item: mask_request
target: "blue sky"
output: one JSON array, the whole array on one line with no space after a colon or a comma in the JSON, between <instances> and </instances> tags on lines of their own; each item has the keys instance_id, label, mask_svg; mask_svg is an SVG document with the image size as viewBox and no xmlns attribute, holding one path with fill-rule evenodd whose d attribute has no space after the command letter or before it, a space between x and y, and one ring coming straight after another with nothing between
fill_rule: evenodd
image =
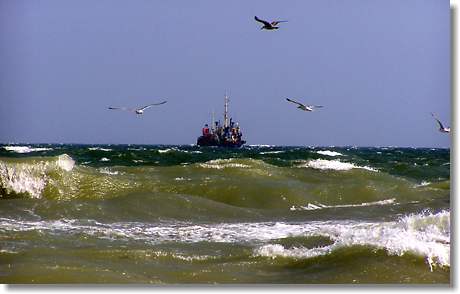
<instances>
[{"instance_id":1,"label":"blue sky","mask_svg":"<svg viewBox=\"0 0 460 294\"><path fill-rule=\"evenodd\" d=\"M194 144L204 123L209 122L213 109L218 117L222 115L224 93L230 94L230 113L242 126L244 138L251 144L338 146L407 146L450 147L450 135L440 134L429 112L435 112L446 125L450 125L450 31L449 0L385 0L214 1L210 0L134 1L0 1L0 142L107 143L138 144ZM110 111L107 106L135 107L167 99L167 104L150 109L141 117L126 112ZM253 15L269 20L276 19L289 20L276 31L262 31ZM286 96L306 103L325 105L318 112L309 113L300 111L285 100Z\"/></svg>"}]
</instances>

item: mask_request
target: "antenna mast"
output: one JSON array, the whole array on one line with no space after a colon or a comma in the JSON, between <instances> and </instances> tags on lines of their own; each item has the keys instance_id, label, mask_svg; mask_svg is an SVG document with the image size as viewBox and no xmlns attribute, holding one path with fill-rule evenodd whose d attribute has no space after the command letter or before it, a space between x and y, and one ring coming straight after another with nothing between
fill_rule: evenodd
<instances>
[{"instance_id":1,"label":"antenna mast","mask_svg":"<svg viewBox=\"0 0 460 294\"><path fill-rule=\"evenodd\" d=\"M229 126L228 117L228 101L229 101L227 93L226 92L224 99L224 127L228 127Z\"/></svg>"},{"instance_id":2,"label":"antenna mast","mask_svg":"<svg viewBox=\"0 0 460 294\"><path fill-rule=\"evenodd\" d=\"M211 129L214 134L215 131L215 119L214 110L212 111L211 124Z\"/></svg>"}]
</instances>

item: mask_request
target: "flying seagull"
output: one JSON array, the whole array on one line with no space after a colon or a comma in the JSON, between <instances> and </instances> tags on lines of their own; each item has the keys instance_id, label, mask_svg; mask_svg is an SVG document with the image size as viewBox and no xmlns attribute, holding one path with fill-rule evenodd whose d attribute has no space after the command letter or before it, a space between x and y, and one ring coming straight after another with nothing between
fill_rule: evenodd
<instances>
[{"instance_id":1,"label":"flying seagull","mask_svg":"<svg viewBox=\"0 0 460 294\"><path fill-rule=\"evenodd\" d=\"M435 120L436 120L439 125L439 131L445 133L450 133L450 127L444 127L440 120L436 118L436 117L432 112L431 114Z\"/></svg>"},{"instance_id":2,"label":"flying seagull","mask_svg":"<svg viewBox=\"0 0 460 294\"><path fill-rule=\"evenodd\" d=\"M280 28L277 26L279 23L286 22L288 21L272 21L271 23L267 21L260 19L256 16L255 15L255 20L264 24L261 28L262 29L270 30L274 30Z\"/></svg>"},{"instance_id":3,"label":"flying seagull","mask_svg":"<svg viewBox=\"0 0 460 294\"><path fill-rule=\"evenodd\" d=\"M298 108L305 111L315 111L313 110L317 108L321 108L324 106L318 105L305 105L299 102L292 100L288 98L286 98L286 100L293 103L298 105L297 109Z\"/></svg>"},{"instance_id":4,"label":"flying seagull","mask_svg":"<svg viewBox=\"0 0 460 294\"><path fill-rule=\"evenodd\" d=\"M164 102L150 104L145 106L141 108L135 109L123 107L108 107L108 109L115 110L123 110L127 111L134 112L139 115L143 114L145 110L151 107L152 106L160 105L165 103L168 101L162 101Z\"/></svg>"}]
</instances>

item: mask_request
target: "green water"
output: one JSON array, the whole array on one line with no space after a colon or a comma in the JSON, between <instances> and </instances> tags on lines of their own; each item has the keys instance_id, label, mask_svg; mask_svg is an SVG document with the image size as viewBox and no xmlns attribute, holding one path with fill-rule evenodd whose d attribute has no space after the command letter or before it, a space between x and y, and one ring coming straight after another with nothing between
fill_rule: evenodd
<instances>
[{"instance_id":1,"label":"green water","mask_svg":"<svg viewBox=\"0 0 460 294\"><path fill-rule=\"evenodd\" d=\"M0 283L143 283L166 284L191 283L303 283L427 283L450 284L450 153L449 149L296 147L250 146L239 149L201 148L195 146L85 145L0 145Z\"/></svg>"}]
</instances>

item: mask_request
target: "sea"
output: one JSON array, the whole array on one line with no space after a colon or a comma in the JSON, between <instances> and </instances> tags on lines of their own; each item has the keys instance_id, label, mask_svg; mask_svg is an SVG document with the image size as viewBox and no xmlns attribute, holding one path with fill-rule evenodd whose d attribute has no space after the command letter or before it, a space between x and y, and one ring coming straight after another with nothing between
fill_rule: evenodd
<instances>
[{"instance_id":1,"label":"sea","mask_svg":"<svg viewBox=\"0 0 460 294\"><path fill-rule=\"evenodd\" d=\"M236 149L227 149L189 145L90 145L68 144L1 144L0 149L0 284L61 284L87 283L176 285L183 284L432 284L451 285L450 204L450 149L379 147L328 147L251 145Z\"/></svg>"}]
</instances>

